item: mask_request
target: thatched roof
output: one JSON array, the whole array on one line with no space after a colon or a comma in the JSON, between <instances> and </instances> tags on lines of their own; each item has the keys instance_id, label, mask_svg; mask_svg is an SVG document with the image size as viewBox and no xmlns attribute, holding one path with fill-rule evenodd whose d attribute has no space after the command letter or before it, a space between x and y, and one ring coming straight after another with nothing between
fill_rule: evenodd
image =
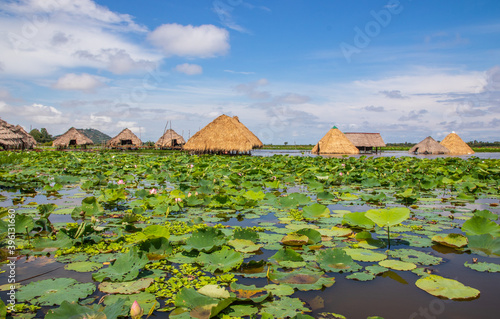
<instances>
[{"instance_id":1,"label":"thatched roof","mask_svg":"<svg viewBox=\"0 0 500 319\"><path fill-rule=\"evenodd\" d=\"M408 153L415 154L449 154L450 150L445 147L437 142L431 137L429 136L423 140L422 141L411 148Z\"/></svg>"},{"instance_id":2,"label":"thatched roof","mask_svg":"<svg viewBox=\"0 0 500 319\"><path fill-rule=\"evenodd\" d=\"M17 133L23 136L24 147L27 148L32 149L37 143L34 137L29 134L29 133L25 131L23 127L19 125L18 125L12 130Z\"/></svg>"},{"instance_id":3,"label":"thatched roof","mask_svg":"<svg viewBox=\"0 0 500 319\"><path fill-rule=\"evenodd\" d=\"M184 149L197 152L247 152L254 148L258 148L263 146L262 142L245 126L239 121L238 117L230 117L226 115L221 115L192 136L184 146Z\"/></svg>"},{"instance_id":4,"label":"thatched roof","mask_svg":"<svg viewBox=\"0 0 500 319\"><path fill-rule=\"evenodd\" d=\"M183 137L177 133L172 129L168 129L158 140L155 144L156 147L172 147L178 145L183 145L186 143Z\"/></svg>"},{"instance_id":5,"label":"thatched roof","mask_svg":"<svg viewBox=\"0 0 500 319\"><path fill-rule=\"evenodd\" d=\"M64 147L76 145L91 145L93 144L92 140L83 134L79 132L76 128L72 127L68 130L68 131L53 141L53 146L60 147Z\"/></svg>"},{"instance_id":6,"label":"thatched roof","mask_svg":"<svg viewBox=\"0 0 500 319\"><path fill-rule=\"evenodd\" d=\"M359 154L359 150L339 129L334 126L333 128L328 131L325 135L313 148L311 152L318 154Z\"/></svg>"},{"instance_id":7,"label":"thatched roof","mask_svg":"<svg viewBox=\"0 0 500 319\"><path fill-rule=\"evenodd\" d=\"M16 149L23 148L24 143L22 135L14 131L15 128L16 127L0 119L0 146L5 149Z\"/></svg>"},{"instance_id":8,"label":"thatched roof","mask_svg":"<svg viewBox=\"0 0 500 319\"><path fill-rule=\"evenodd\" d=\"M136 146L134 147L142 146L143 142L130 130L127 128L123 130L119 133L119 134L107 142L108 147L109 146L115 147L122 146Z\"/></svg>"},{"instance_id":9,"label":"thatched roof","mask_svg":"<svg viewBox=\"0 0 500 319\"><path fill-rule=\"evenodd\" d=\"M386 145L381 136L380 133L344 133L345 136L357 147L385 147Z\"/></svg>"},{"instance_id":10,"label":"thatched roof","mask_svg":"<svg viewBox=\"0 0 500 319\"><path fill-rule=\"evenodd\" d=\"M450 150L451 154L463 155L464 154L473 154L475 153L456 133L452 132L443 139L440 143L440 144L444 146L448 149Z\"/></svg>"}]
</instances>

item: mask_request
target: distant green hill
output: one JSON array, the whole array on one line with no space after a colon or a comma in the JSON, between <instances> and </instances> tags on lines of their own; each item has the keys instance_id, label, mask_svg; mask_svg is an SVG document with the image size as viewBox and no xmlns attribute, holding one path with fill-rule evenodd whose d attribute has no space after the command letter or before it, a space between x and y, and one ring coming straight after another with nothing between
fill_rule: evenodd
<instances>
[{"instance_id":1,"label":"distant green hill","mask_svg":"<svg viewBox=\"0 0 500 319\"><path fill-rule=\"evenodd\" d=\"M96 129L90 128L87 129L77 129L78 131L82 133L93 141L94 144L101 144L102 142L106 142L112 138L106 134L103 133Z\"/></svg>"}]
</instances>

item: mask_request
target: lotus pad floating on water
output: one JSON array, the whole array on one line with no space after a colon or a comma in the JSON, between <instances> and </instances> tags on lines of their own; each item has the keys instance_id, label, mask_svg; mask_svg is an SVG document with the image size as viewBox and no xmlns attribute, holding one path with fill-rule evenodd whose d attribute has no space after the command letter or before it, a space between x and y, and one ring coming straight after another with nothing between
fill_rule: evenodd
<instances>
[{"instance_id":1,"label":"lotus pad floating on water","mask_svg":"<svg viewBox=\"0 0 500 319\"><path fill-rule=\"evenodd\" d=\"M377 262L382 260L387 259L387 255L380 253L375 252L367 249L362 249L346 248L348 249L344 249L348 256L349 255L353 259L358 261L373 262Z\"/></svg>"},{"instance_id":2,"label":"lotus pad floating on water","mask_svg":"<svg viewBox=\"0 0 500 319\"><path fill-rule=\"evenodd\" d=\"M470 299L479 296L480 291L474 288L466 286L459 282L455 280L449 279L436 275L429 275L424 277L417 280L415 284L421 289L433 295L438 297L442 297L450 299Z\"/></svg>"},{"instance_id":3,"label":"lotus pad floating on water","mask_svg":"<svg viewBox=\"0 0 500 319\"><path fill-rule=\"evenodd\" d=\"M473 269L477 271L484 272L500 272L500 265L498 264L484 262L480 262L471 264L467 262L465 262L464 266Z\"/></svg>"},{"instance_id":4,"label":"lotus pad floating on water","mask_svg":"<svg viewBox=\"0 0 500 319\"><path fill-rule=\"evenodd\" d=\"M18 302L30 302L30 303L44 306L59 305L64 301L75 302L88 296L95 291L95 285L92 283L81 283L74 279L70 278L59 278L55 279L49 279L30 283L22 287L17 291L16 298Z\"/></svg>"},{"instance_id":5,"label":"lotus pad floating on water","mask_svg":"<svg viewBox=\"0 0 500 319\"><path fill-rule=\"evenodd\" d=\"M319 252L317 256L317 261L320 267L326 271L339 272L350 272L357 271L363 267L354 262L352 258L345 251L341 249L327 249Z\"/></svg>"},{"instance_id":6,"label":"lotus pad floating on water","mask_svg":"<svg viewBox=\"0 0 500 319\"><path fill-rule=\"evenodd\" d=\"M323 272L314 271L306 269L297 269L290 272L279 272L275 271L269 274L269 278L273 283L286 284L291 287L296 288L302 291L315 290L320 290L323 286L328 287L332 286L335 282L335 278L331 277L325 277Z\"/></svg>"},{"instance_id":7,"label":"lotus pad floating on water","mask_svg":"<svg viewBox=\"0 0 500 319\"><path fill-rule=\"evenodd\" d=\"M460 248L466 246L468 243L467 237L461 234L449 234L444 237L443 237L439 235L432 237L432 240L441 244L447 246L455 248Z\"/></svg>"},{"instance_id":8,"label":"lotus pad floating on water","mask_svg":"<svg viewBox=\"0 0 500 319\"><path fill-rule=\"evenodd\" d=\"M412 263L396 260L384 260L378 263L380 264L378 265L388 268L396 270L400 270L404 271L408 270L412 270L416 268L416 265Z\"/></svg>"}]
</instances>

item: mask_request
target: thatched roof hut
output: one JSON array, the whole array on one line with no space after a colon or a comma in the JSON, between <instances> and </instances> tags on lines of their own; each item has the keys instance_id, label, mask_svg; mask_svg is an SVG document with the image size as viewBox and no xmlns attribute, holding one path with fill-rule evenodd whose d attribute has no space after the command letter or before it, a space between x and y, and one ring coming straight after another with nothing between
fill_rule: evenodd
<instances>
[{"instance_id":1,"label":"thatched roof hut","mask_svg":"<svg viewBox=\"0 0 500 319\"><path fill-rule=\"evenodd\" d=\"M452 132L443 139L440 143L441 145L447 147L445 148L449 149L451 154L461 155L470 154L474 154L475 152L454 132Z\"/></svg>"},{"instance_id":2,"label":"thatched roof hut","mask_svg":"<svg viewBox=\"0 0 500 319\"><path fill-rule=\"evenodd\" d=\"M169 148L183 145L186 143L183 137L177 133L172 129L168 129L158 140L154 145L158 148Z\"/></svg>"},{"instance_id":3,"label":"thatched roof hut","mask_svg":"<svg viewBox=\"0 0 500 319\"><path fill-rule=\"evenodd\" d=\"M374 149L376 150L380 147L385 147L386 145L381 136L380 133L343 133L360 151L370 152Z\"/></svg>"},{"instance_id":4,"label":"thatched roof hut","mask_svg":"<svg viewBox=\"0 0 500 319\"><path fill-rule=\"evenodd\" d=\"M240 122L238 116L230 117L226 115L221 115L192 136L184 146L183 149L198 153L223 153L227 152L246 153L255 148L259 148L263 146L262 142L245 126Z\"/></svg>"},{"instance_id":5,"label":"thatched roof hut","mask_svg":"<svg viewBox=\"0 0 500 319\"><path fill-rule=\"evenodd\" d=\"M325 135L313 148L311 152L317 154L359 154L359 149L335 126L328 131Z\"/></svg>"},{"instance_id":6,"label":"thatched roof hut","mask_svg":"<svg viewBox=\"0 0 500 319\"><path fill-rule=\"evenodd\" d=\"M143 142L130 130L127 128L123 130L119 133L119 134L107 142L107 145L111 147L137 147L142 146Z\"/></svg>"},{"instance_id":7,"label":"thatched roof hut","mask_svg":"<svg viewBox=\"0 0 500 319\"><path fill-rule=\"evenodd\" d=\"M0 146L4 149L20 149L24 147L23 136L20 134L14 131L14 126L0 119Z\"/></svg>"},{"instance_id":8,"label":"thatched roof hut","mask_svg":"<svg viewBox=\"0 0 500 319\"><path fill-rule=\"evenodd\" d=\"M37 144L37 143L34 137L29 134L29 133L25 131L23 127L19 125L18 125L14 127L13 131L19 134L24 137L23 138L24 148L31 149Z\"/></svg>"},{"instance_id":9,"label":"thatched roof hut","mask_svg":"<svg viewBox=\"0 0 500 319\"><path fill-rule=\"evenodd\" d=\"M413 154L422 154L426 155L431 154L449 154L450 150L433 139L433 138L429 136L423 140L422 141L411 148L408 153Z\"/></svg>"},{"instance_id":10,"label":"thatched roof hut","mask_svg":"<svg viewBox=\"0 0 500 319\"><path fill-rule=\"evenodd\" d=\"M54 140L52 144L54 146L60 148L71 146L82 146L91 145L93 144L92 140L80 132L75 128L71 127L68 131Z\"/></svg>"}]
</instances>

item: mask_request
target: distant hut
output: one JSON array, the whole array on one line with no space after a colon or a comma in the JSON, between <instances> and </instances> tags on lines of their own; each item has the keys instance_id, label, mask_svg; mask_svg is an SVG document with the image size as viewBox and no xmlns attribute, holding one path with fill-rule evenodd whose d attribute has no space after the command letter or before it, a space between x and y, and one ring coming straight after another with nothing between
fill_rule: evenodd
<instances>
[{"instance_id":1,"label":"distant hut","mask_svg":"<svg viewBox=\"0 0 500 319\"><path fill-rule=\"evenodd\" d=\"M183 137L177 133L172 129L168 129L159 139L155 144L156 149L157 148L173 148L181 146L185 144L186 143Z\"/></svg>"},{"instance_id":2,"label":"distant hut","mask_svg":"<svg viewBox=\"0 0 500 319\"><path fill-rule=\"evenodd\" d=\"M142 146L142 142L132 131L127 128L123 130L119 133L119 134L107 142L107 145L111 147L125 148L138 147Z\"/></svg>"},{"instance_id":3,"label":"distant hut","mask_svg":"<svg viewBox=\"0 0 500 319\"><path fill-rule=\"evenodd\" d=\"M0 119L0 147L6 150L11 149L20 149L24 148L24 143L22 135L14 131L15 127L7 122Z\"/></svg>"},{"instance_id":4,"label":"distant hut","mask_svg":"<svg viewBox=\"0 0 500 319\"><path fill-rule=\"evenodd\" d=\"M431 154L449 154L450 150L433 139L433 138L429 136L423 140L422 141L411 148L408 153L413 154L422 154L426 155Z\"/></svg>"},{"instance_id":5,"label":"distant hut","mask_svg":"<svg viewBox=\"0 0 500 319\"><path fill-rule=\"evenodd\" d=\"M23 148L28 149L33 149L34 147L37 143L35 139L35 138L25 131L23 127L19 125L18 125L13 128L13 131L23 136L23 144L24 144Z\"/></svg>"},{"instance_id":6,"label":"distant hut","mask_svg":"<svg viewBox=\"0 0 500 319\"><path fill-rule=\"evenodd\" d=\"M85 148L88 145L93 145L93 141L75 128L71 127L67 132L57 138L53 141L52 145L58 148L63 148L73 146L80 146Z\"/></svg>"},{"instance_id":7,"label":"distant hut","mask_svg":"<svg viewBox=\"0 0 500 319\"><path fill-rule=\"evenodd\" d=\"M441 145L447 147L445 148L449 149L451 154L461 155L470 154L474 154L475 152L454 132L452 132L443 139L440 143Z\"/></svg>"},{"instance_id":8,"label":"distant hut","mask_svg":"<svg viewBox=\"0 0 500 319\"><path fill-rule=\"evenodd\" d=\"M373 152L378 153L378 147L385 147L386 145L381 136L380 133L344 133L345 136L357 147L360 152L369 153Z\"/></svg>"},{"instance_id":9,"label":"distant hut","mask_svg":"<svg viewBox=\"0 0 500 319\"><path fill-rule=\"evenodd\" d=\"M221 115L192 136L184 146L183 149L196 153L248 153L254 148L259 148L263 146L262 142L245 126L239 120L238 116L230 117L226 115Z\"/></svg>"},{"instance_id":10,"label":"distant hut","mask_svg":"<svg viewBox=\"0 0 500 319\"><path fill-rule=\"evenodd\" d=\"M359 149L334 125L326 134L313 148L311 152L317 154L359 154Z\"/></svg>"}]
</instances>

